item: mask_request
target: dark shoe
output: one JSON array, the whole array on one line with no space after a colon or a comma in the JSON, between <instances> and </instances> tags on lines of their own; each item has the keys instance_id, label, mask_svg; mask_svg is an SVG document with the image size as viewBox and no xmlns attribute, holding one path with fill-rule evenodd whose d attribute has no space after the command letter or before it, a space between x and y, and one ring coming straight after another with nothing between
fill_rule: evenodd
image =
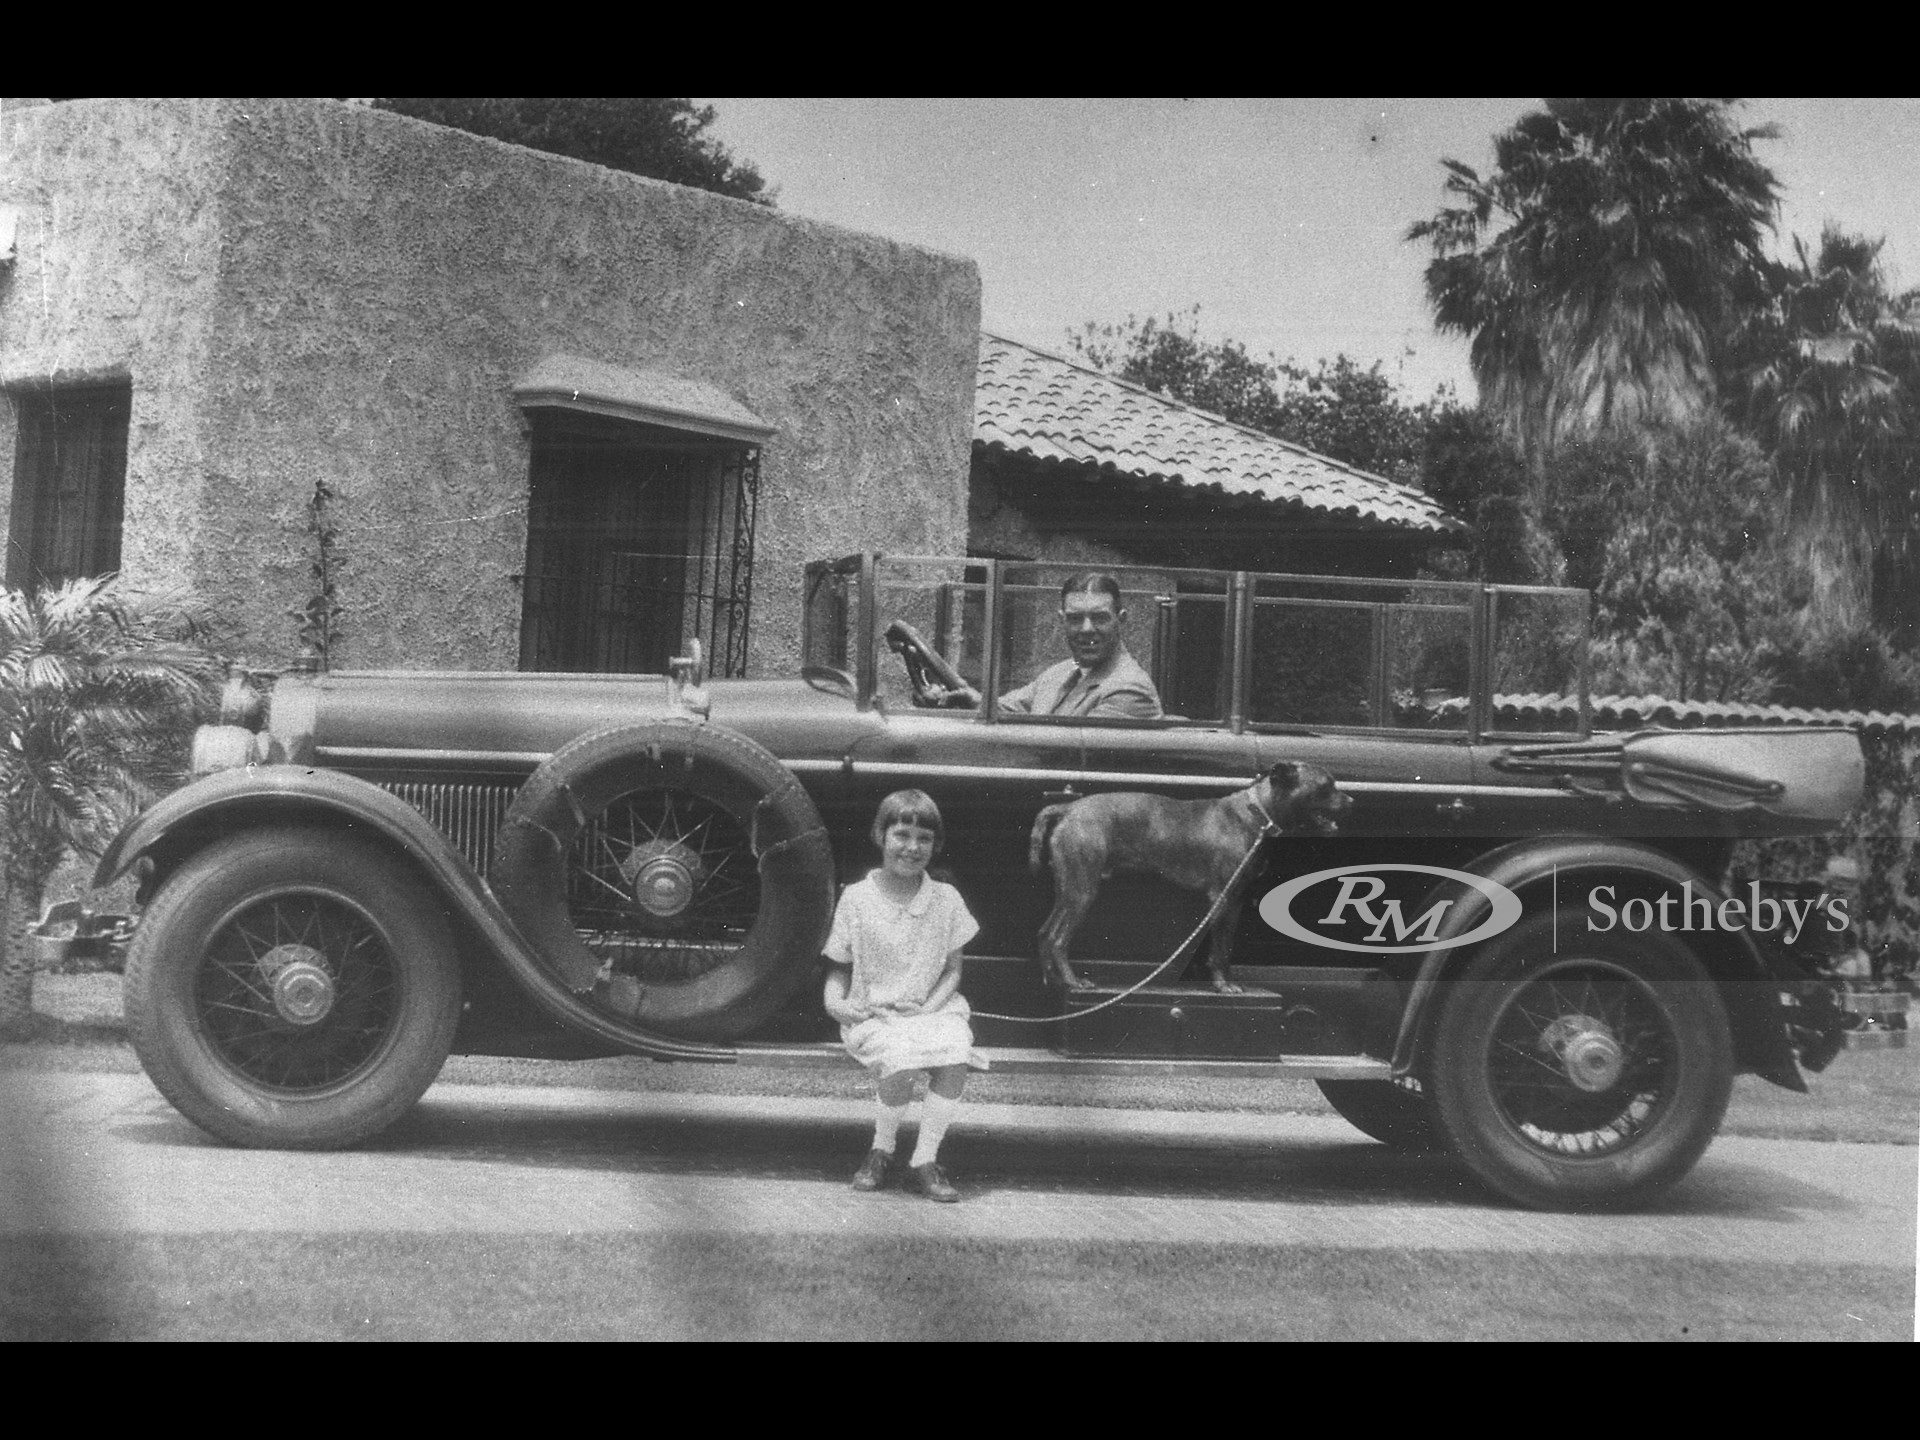
<instances>
[{"instance_id":1,"label":"dark shoe","mask_svg":"<svg viewBox=\"0 0 1920 1440\"><path fill-rule=\"evenodd\" d=\"M877 1149L871 1150L852 1180L850 1187L856 1191L867 1192L876 1191L885 1185L892 1158L891 1153Z\"/></svg>"},{"instance_id":2,"label":"dark shoe","mask_svg":"<svg viewBox=\"0 0 1920 1440\"><path fill-rule=\"evenodd\" d=\"M936 1163L930 1162L926 1164L911 1167L910 1173L915 1186L926 1197L939 1203L953 1203L959 1201L960 1193L951 1183Z\"/></svg>"}]
</instances>

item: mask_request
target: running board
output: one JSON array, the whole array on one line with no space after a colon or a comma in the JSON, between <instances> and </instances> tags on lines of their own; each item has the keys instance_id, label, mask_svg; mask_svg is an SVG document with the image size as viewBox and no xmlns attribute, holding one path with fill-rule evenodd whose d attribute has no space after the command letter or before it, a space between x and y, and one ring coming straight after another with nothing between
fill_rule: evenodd
<instances>
[{"instance_id":1,"label":"running board","mask_svg":"<svg viewBox=\"0 0 1920 1440\"><path fill-rule=\"evenodd\" d=\"M1391 1079L1390 1062L1363 1055L1281 1055L1265 1060L1191 1059L1102 1056L1072 1057L1039 1048L977 1047L990 1063L990 1073L1026 1075L1062 1075L1152 1078L1199 1077L1257 1079ZM745 1042L733 1047L736 1064L795 1070L841 1070L857 1068L842 1046L834 1043L786 1045Z\"/></svg>"}]
</instances>

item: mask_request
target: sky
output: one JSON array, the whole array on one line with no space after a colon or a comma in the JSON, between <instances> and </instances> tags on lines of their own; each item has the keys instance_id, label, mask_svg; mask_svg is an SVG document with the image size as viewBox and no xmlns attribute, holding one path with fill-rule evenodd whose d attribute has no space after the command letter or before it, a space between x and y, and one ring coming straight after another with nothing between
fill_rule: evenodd
<instances>
[{"instance_id":1,"label":"sky","mask_svg":"<svg viewBox=\"0 0 1920 1440\"><path fill-rule=\"evenodd\" d=\"M1490 169L1493 136L1542 103L1531 99L990 99L718 99L712 134L776 186L781 210L975 259L982 271L984 328L1062 354L1082 324L1198 311L1203 340L1238 339L1256 356L1313 362L1342 352L1383 367L1415 401L1444 384L1473 399L1466 342L1433 330L1421 280L1429 251L1402 239L1408 226L1444 205L1442 157ZM1920 100L1798 99L1745 101L1736 112L1743 125L1776 124L1783 136L1756 146L1784 189L1777 254L1794 232L1813 240L1828 219L1888 241L1883 257L1898 286L1920 286Z\"/></svg>"}]
</instances>

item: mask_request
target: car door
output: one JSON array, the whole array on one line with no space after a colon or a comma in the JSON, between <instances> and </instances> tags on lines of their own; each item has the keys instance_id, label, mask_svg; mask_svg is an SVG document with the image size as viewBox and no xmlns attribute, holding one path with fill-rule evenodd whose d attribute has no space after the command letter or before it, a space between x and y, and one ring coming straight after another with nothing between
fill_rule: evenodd
<instances>
[{"instance_id":1,"label":"car door","mask_svg":"<svg viewBox=\"0 0 1920 1440\"><path fill-rule=\"evenodd\" d=\"M1246 710L1263 770L1286 760L1325 769L1353 802L1336 836L1282 836L1269 847L1269 861L1250 893L1261 896L1281 881L1323 869L1362 864L1453 864L1477 849L1475 772L1468 730L1472 627L1471 593L1458 587L1427 587L1363 581L1283 584L1273 576L1255 581L1247 644ZM1247 922L1241 932L1249 963L1348 964L1340 951L1288 940L1264 924ZM1428 882L1415 873L1397 881L1410 905Z\"/></svg>"},{"instance_id":2,"label":"car door","mask_svg":"<svg viewBox=\"0 0 1920 1440\"><path fill-rule=\"evenodd\" d=\"M941 809L948 840L934 867L950 874L982 927L970 954L1033 957L1038 928L1052 902L1049 882L1029 868L1029 840L1036 816L1045 805L1086 792L1083 725L1050 717L982 717L970 712L921 710L890 713L881 727L860 739L848 754L847 775L852 812L840 833L855 830L842 878L857 878L878 861L866 831L882 797L900 788L918 788L929 794Z\"/></svg>"}]
</instances>

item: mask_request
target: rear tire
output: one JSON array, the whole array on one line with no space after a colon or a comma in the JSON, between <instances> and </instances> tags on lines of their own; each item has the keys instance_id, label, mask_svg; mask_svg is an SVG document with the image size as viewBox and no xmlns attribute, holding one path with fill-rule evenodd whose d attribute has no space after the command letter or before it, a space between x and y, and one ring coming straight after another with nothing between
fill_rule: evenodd
<instances>
[{"instance_id":1,"label":"rear tire","mask_svg":"<svg viewBox=\"0 0 1920 1440\"><path fill-rule=\"evenodd\" d=\"M320 829L281 829L237 834L194 855L168 880L144 913L128 952L125 989L130 1039L145 1069L161 1093L199 1127L232 1144L262 1148L320 1149L350 1146L382 1132L408 1111L437 1076L450 1050L460 1011L460 970L441 904L386 848L351 836Z\"/></svg>"},{"instance_id":2,"label":"rear tire","mask_svg":"<svg viewBox=\"0 0 1920 1440\"><path fill-rule=\"evenodd\" d=\"M1730 1096L1733 1068L1730 1028L1717 986L1688 950L1665 933L1589 932L1583 911L1536 915L1485 946L1446 987L1428 1068L1434 1109L1444 1135L1471 1171L1500 1194L1537 1209L1598 1209L1631 1207L1680 1179L1693 1166L1717 1132Z\"/></svg>"}]
</instances>

